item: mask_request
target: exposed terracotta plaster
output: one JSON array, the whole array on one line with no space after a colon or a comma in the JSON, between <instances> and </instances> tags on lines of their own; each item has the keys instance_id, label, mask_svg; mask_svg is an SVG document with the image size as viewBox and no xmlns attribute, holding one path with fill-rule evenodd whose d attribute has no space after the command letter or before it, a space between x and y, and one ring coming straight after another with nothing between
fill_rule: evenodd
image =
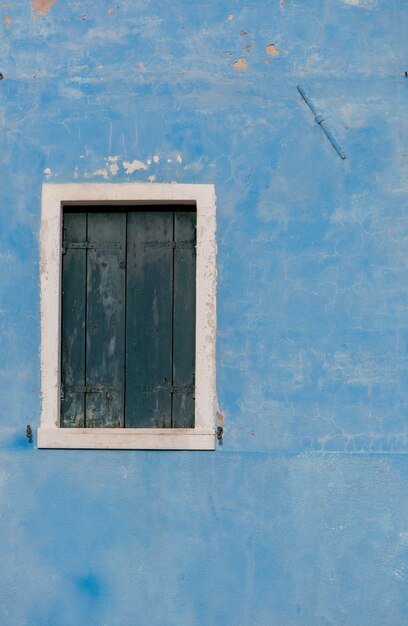
<instances>
[{"instance_id":1,"label":"exposed terracotta plaster","mask_svg":"<svg viewBox=\"0 0 408 626\"><path fill-rule=\"evenodd\" d=\"M108 171L105 169L99 169L92 174L95 176L102 176L106 181L108 178Z\"/></svg>"},{"instance_id":2,"label":"exposed terracotta plaster","mask_svg":"<svg viewBox=\"0 0 408 626\"><path fill-rule=\"evenodd\" d=\"M271 56L276 56L280 54L280 52L277 47L276 44L273 43L266 46L266 53Z\"/></svg>"},{"instance_id":3,"label":"exposed terracotta plaster","mask_svg":"<svg viewBox=\"0 0 408 626\"><path fill-rule=\"evenodd\" d=\"M6 15L5 18L5 24L7 29L11 28L12 18L10 15Z\"/></svg>"},{"instance_id":4,"label":"exposed terracotta plaster","mask_svg":"<svg viewBox=\"0 0 408 626\"><path fill-rule=\"evenodd\" d=\"M226 417L224 412L218 411L217 410L216 417L217 415L218 425L219 427L223 428L224 426L225 417Z\"/></svg>"},{"instance_id":5,"label":"exposed terracotta plaster","mask_svg":"<svg viewBox=\"0 0 408 626\"><path fill-rule=\"evenodd\" d=\"M124 161L123 164L124 169L125 167L125 173L128 174L132 174L134 171L139 170L145 170L148 168L147 167L144 163L139 160L133 160L132 162L128 162Z\"/></svg>"},{"instance_id":6,"label":"exposed terracotta plaster","mask_svg":"<svg viewBox=\"0 0 408 626\"><path fill-rule=\"evenodd\" d=\"M235 70L239 71L243 71L248 70L249 66L247 62L246 56L242 56L233 63L232 63L231 67Z\"/></svg>"},{"instance_id":7,"label":"exposed terracotta plaster","mask_svg":"<svg viewBox=\"0 0 408 626\"><path fill-rule=\"evenodd\" d=\"M32 3L32 8L42 15L45 15L52 7L57 1L58 0L33 0Z\"/></svg>"},{"instance_id":8,"label":"exposed terracotta plaster","mask_svg":"<svg viewBox=\"0 0 408 626\"><path fill-rule=\"evenodd\" d=\"M233 20L234 16L233 14L229 14L227 18L230 22L231 21Z\"/></svg>"}]
</instances>

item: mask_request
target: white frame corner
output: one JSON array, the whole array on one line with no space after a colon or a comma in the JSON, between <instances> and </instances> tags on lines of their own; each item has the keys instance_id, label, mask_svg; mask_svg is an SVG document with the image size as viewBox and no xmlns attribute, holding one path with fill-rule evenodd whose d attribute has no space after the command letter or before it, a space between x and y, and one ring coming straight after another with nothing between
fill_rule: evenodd
<instances>
[{"instance_id":1,"label":"white frame corner","mask_svg":"<svg viewBox=\"0 0 408 626\"><path fill-rule=\"evenodd\" d=\"M70 183L66 184L44 184L42 190L41 233L41 257L40 261L41 283L41 379L42 397L41 420L38 432L38 448L132 449L191 450L215 450L216 389L215 370L216 326L216 204L214 184L113 183ZM195 402L195 429L80 428L60 428L61 285L62 255L62 219L63 207L69 205L97 205L108 206L174 204L196 205L197 211L196 319L196 379Z\"/></svg>"}]
</instances>

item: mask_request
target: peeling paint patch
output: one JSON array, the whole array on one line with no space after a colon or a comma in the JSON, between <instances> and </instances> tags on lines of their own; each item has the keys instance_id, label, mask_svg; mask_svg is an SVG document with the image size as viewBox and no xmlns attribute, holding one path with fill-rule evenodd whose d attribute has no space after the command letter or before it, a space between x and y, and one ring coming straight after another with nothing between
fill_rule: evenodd
<instances>
[{"instance_id":1,"label":"peeling paint patch","mask_svg":"<svg viewBox=\"0 0 408 626\"><path fill-rule=\"evenodd\" d=\"M111 14L114 12L114 8L113 7L109 7L107 10L108 13Z\"/></svg>"},{"instance_id":2,"label":"peeling paint patch","mask_svg":"<svg viewBox=\"0 0 408 626\"><path fill-rule=\"evenodd\" d=\"M227 18L230 22L231 21L234 19L234 15L233 14L229 14Z\"/></svg>"},{"instance_id":3,"label":"peeling paint patch","mask_svg":"<svg viewBox=\"0 0 408 626\"><path fill-rule=\"evenodd\" d=\"M153 159L154 163L158 164L156 163L158 163L160 159L159 155L154 155Z\"/></svg>"},{"instance_id":4,"label":"peeling paint patch","mask_svg":"<svg viewBox=\"0 0 408 626\"><path fill-rule=\"evenodd\" d=\"M150 182L154 182L156 180L156 176L154 175L152 175L148 177L148 179Z\"/></svg>"},{"instance_id":5,"label":"peeling paint patch","mask_svg":"<svg viewBox=\"0 0 408 626\"><path fill-rule=\"evenodd\" d=\"M176 159L177 161L177 163L182 163L182 158L180 154L178 154Z\"/></svg>"},{"instance_id":6,"label":"peeling paint patch","mask_svg":"<svg viewBox=\"0 0 408 626\"><path fill-rule=\"evenodd\" d=\"M232 69L238 71L244 71L248 69L249 67L246 56L242 56L233 63L231 65Z\"/></svg>"},{"instance_id":7,"label":"peeling paint patch","mask_svg":"<svg viewBox=\"0 0 408 626\"><path fill-rule=\"evenodd\" d=\"M145 66L144 62L140 62L138 65L138 66L140 69L144 69L145 67Z\"/></svg>"},{"instance_id":8,"label":"peeling paint patch","mask_svg":"<svg viewBox=\"0 0 408 626\"><path fill-rule=\"evenodd\" d=\"M114 177L118 172L119 170L119 166L117 163L119 157L117 156L110 156L105 159L110 172Z\"/></svg>"},{"instance_id":9,"label":"peeling paint patch","mask_svg":"<svg viewBox=\"0 0 408 626\"><path fill-rule=\"evenodd\" d=\"M100 170L96 170L93 175L96 176L101 176L105 179L108 179L108 171L105 169L98 169Z\"/></svg>"},{"instance_id":10,"label":"peeling paint patch","mask_svg":"<svg viewBox=\"0 0 408 626\"><path fill-rule=\"evenodd\" d=\"M11 28L12 18L10 15L6 15L5 18L5 24L7 29Z\"/></svg>"},{"instance_id":11,"label":"peeling paint patch","mask_svg":"<svg viewBox=\"0 0 408 626\"><path fill-rule=\"evenodd\" d=\"M44 169L44 174L48 176L52 174L52 170L48 167Z\"/></svg>"},{"instance_id":12,"label":"peeling paint patch","mask_svg":"<svg viewBox=\"0 0 408 626\"><path fill-rule=\"evenodd\" d=\"M124 169L125 167L125 172L126 174L130 174L137 170L146 170L148 169L146 165L142 161L138 160L133 160L132 162L128 162L124 161L123 164Z\"/></svg>"},{"instance_id":13,"label":"peeling paint patch","mask_svg":"<svg viewBox=\"0 0 408 626\"><path fill-rule=\"evenodd\" d=\"M271 56L277 56L281 53L280 52L277 47L276 44L273 43L266 46L266 53Z\"/></svg>"},{"instance_id":14,"label":"peeling paint patch","mask_svg":"<svg viewBox=\"0 0 408 626\"><path fill-rule=\"evenodd\" d=\"M33 0L32 3L32 8L42 15L45 15L52 7L57 1L58 0Z\"/></svg>"}]
</instances>

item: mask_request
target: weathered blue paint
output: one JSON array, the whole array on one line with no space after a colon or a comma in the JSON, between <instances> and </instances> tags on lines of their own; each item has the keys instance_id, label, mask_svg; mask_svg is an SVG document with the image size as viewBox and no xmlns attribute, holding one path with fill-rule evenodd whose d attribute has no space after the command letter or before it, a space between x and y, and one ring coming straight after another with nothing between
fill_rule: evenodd
<instances>
[{"instance_id":1,"label":"weathered blue paint","mask_svg":"<svg viewBox=\"0 0 408 626\"><path fill-rule=\"evenodd\" d=\"M146 626L275 626L406 625L408 608L408 225L406 36L408 24L408 3L403 0L312 0L203 2L122 0L118 3L35 0L36 12L27 0L1 5L0 254L0 405L1 409L0 538L0 623L16 626ZM181 453L38 450L25 436L27 421L35 431L39 418L39 243L40 191L42 182L103 181L215 182L218 196L218 335L217 380L220 408L226 415L223 446L214 453ZM343 162L318 128L295 87L306 84L348 157Z\"/></svg>"}]
</instances>

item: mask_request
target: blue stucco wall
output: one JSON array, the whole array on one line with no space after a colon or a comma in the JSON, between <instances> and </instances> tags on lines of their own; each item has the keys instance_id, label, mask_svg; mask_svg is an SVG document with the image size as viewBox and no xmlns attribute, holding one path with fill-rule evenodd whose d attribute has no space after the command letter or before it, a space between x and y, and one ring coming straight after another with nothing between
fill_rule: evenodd
<instances>
[{"instance_id":1,"label":"blue stucco wall","mask_svg":"<svg viewBox=\"0 0 408 626\"><path fill-rule=\"evenodd\" d=\"M91 2L68 0L17 0L1 5L0 116L0 623L9 626L400 626L408 622L408 186L407 57L408 3L404 0L298 0L190 2L186 0ZM217 381L219 408L226 414L224 443L214 453L39 450L25 439L26 424L38 426L40 407L39 336L39 232L41 183L108 181L215 183L218 199L218 292ZM347 154L346 161L339 158L296 90L299 82L308 92Z\"/></svg>"}]
</instances>

